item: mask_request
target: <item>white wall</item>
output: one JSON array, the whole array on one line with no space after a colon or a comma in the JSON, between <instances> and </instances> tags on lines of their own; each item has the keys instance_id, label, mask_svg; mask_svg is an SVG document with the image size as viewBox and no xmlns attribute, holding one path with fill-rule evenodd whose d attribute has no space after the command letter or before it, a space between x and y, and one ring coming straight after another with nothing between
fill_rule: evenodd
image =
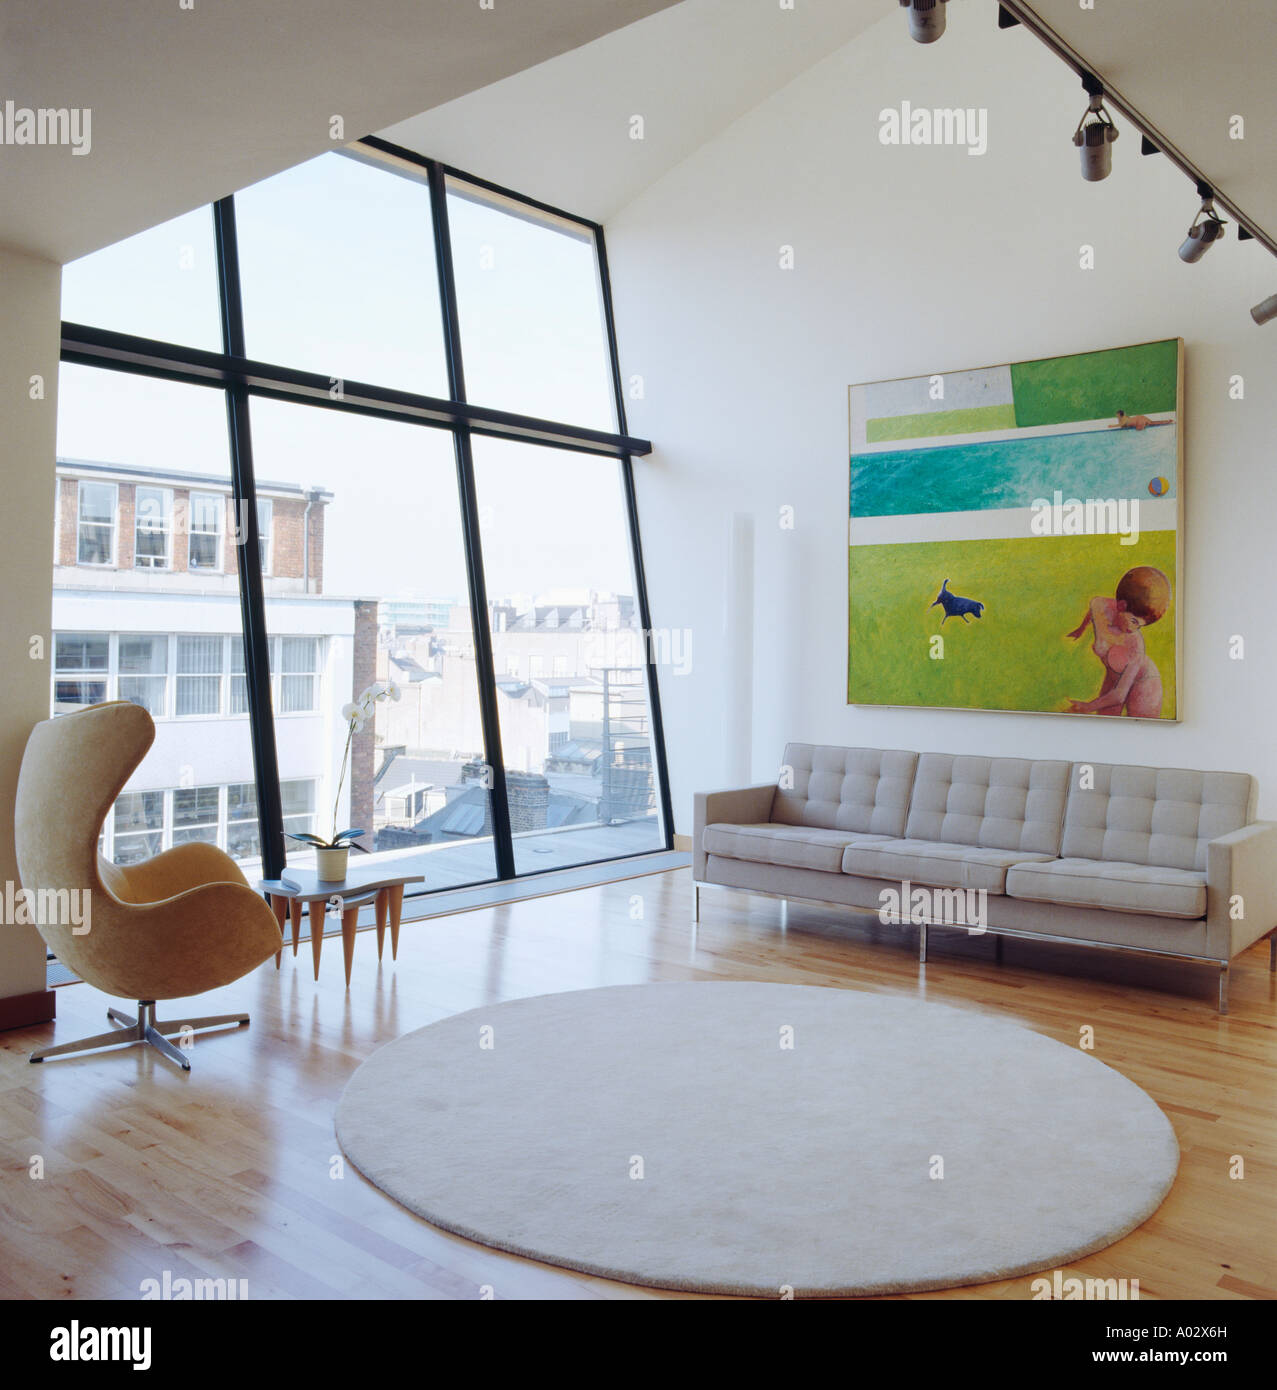
<instances>
[{"instance_id":1,"label":"white wall","mask_svg":"<svg viewBox=\"0 0 1277 1390\"><path fill-rule=\"evenodd\" d=\"M1260 814L1277 817L1274 513L1277 325L1256 328L1246 310L1277 288L1277 263L1255 243L1229 238L1191 268L1174 254L1198 205L1193 187L1161 157L1141 158L1137 133L1125 127L1106 183L1084 184L1070 137L1086 102L1076 78L1022 29L998 32L993 0L965 0L935 46L912 44L898 10L741 119L631 203L606 229L625 377L643 375L645 398L629 401L630 432L652 438L656 452L635 467L654 626L692 630L691 674L660 673L678 831L689 832L693 791L726 783L738 759L725 711L742 697L753 700L751 745L744 755L756 779L773 778L786 739L1251 770L1260 777ZM1180 724L1153 725L1113 719L846 706L847 385L1175 337L1186 339L1185 566L1178 593L1184 616ZM906 100L916 107L988 107L988 151L881 145L878 112ZM755 525L753 686L732 679L725 625L733 513L753 513ZM1245 375L1245 400L1228 399L1230 374ZM1246 660L1229 660L1230 635L1245 637ZM1095 246L1095 269L1079 269L1081 245ZM782 505L797 509L792 532L777 523ZM794 270L779 269L781 246L794 247Z\"/></svg>"},{"instance_id":2,"label":"white wall","mask_svg":"<svg viewBox=\"0 0 1277 1390\"><path fill-rule=\"evenodd\" d=\"M3 541L0 545L0 669L3 673L3 719L0 723L0 884L18 881L13 836L13 807L19 766L31 726L48 716L56 413L56 394L59 335L60 268L54 263L0 248L0 467L3 471ZM0 923L0 997L30 993L45 989L45 948L34 928ZM44 400L31 400L31 376L44 377ZM32 659L31 638L42 637L45 651Z\"/></svg>"}]
</instances>

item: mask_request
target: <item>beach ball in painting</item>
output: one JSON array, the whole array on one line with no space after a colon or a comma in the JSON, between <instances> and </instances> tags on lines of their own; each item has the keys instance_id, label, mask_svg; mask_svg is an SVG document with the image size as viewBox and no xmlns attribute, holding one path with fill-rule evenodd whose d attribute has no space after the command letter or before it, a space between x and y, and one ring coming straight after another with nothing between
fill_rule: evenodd
<instances>
[{"instance_id":1,"label":"beach ball in painting","mask_svg":"<svg viewBox=\"0 0 1277 1390\"><path fill-rule=\"evenodd\" d=\"M1165 477L1157 476L1150 480L1148 487L1150 494L1155 497L1161 497L1166 495L1169 490L1170 485L1169 481Z\"/></svg>"}]
</instances>

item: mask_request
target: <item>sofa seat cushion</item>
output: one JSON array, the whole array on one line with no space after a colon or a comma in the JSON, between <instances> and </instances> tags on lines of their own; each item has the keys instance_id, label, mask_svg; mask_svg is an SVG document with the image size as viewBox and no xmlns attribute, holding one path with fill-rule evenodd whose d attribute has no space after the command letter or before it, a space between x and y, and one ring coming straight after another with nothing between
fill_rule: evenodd
<instances>
[{"instance_id":1,"label":"sofa seat cushion","mask_svg":"<svg viewBox=\"0 0 1277 1390\"><path fill-rule=\"evenodd\" d=\"M1008 867L1028 861L1051 860L1052 855L919 839L892 839L879 844L851 844L843 854L842 867L844 873L942 887L955 887L1003 894Z\"/></svg>"},{"instance_id":2,"label":"sofa seat cushion","mask_svg":"<svg viewBox=\"0 0 1277 1390\"><path fill-rule=\"evenodd\" d=\"M834 874L840 871L844 852L851 843L889 839L887 835L772 823L746 824L715 823L705 827L701 846L709 854L788 867L823 870Z\"/></svg>"},{"instance_id":3,"label":"sofa seat cushion","mask_svg":"<svg viewBox=\"0 0 1277 1390\"><path fill-rule=\"evenodd\" d=\"M1037 901L1189 919L1204 918L1207 906L1206 874L1197 871L1120 861L1102 861L1067 856L1047 863L1020 865L1007 874L1007 895Z\"/></svg>"}]
</instances>

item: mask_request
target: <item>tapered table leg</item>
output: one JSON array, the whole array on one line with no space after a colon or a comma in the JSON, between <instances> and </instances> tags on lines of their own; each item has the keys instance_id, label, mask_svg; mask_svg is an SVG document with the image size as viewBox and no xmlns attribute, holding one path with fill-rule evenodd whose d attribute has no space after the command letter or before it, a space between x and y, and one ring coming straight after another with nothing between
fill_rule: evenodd
<instances>
[{"instance_id":1,"label":"tapered table leg","mask_svg":"<svg viewBox=\"0 0 1277 1390\"><path fill-rule=\"evenodd\" d=\"M375 900L378 958L380 963L383 957L384 938L388 920L389 906L389 890L382 889L377 892Z\"/></svg>"},{"instance_id":2,"label":"tapered table leg","mask_svg":"<svg viewBox=\"0 0 1277 1390\"><path fill-rule=\"evenodd\" d=\"M315 980L318 981L323 940L326 905L326 899L309 899L306 903L306 908L309 919Z\"/></svg>"},{"instance_id":3,"label":"tapered table leg","mask_svg":"<svg viewBox=\"0 0 1277 1390\"><path fill-rule=\"evenodd\" d=\"M342 912L342 935L346 984L349 989L359 908L356 906L347 908Z\"/></svg>"},{"instance_id":4,"label":"tapered table leg","mask_svg":"<svg viewBox=\"0 0 1277 1390\"><path fill-rule=\"evenodd\" d=\"M404 893L404 884L398 884L387 889L391 936L392 954L392 960L397 960L397 950Z\"/></svg>"},{"instance_id":5,"label":"tapered table leg","mask_svg":"<svg viewBox=\"0 0 1277 1390\"><path fill-rule=\"evenodd\" d=\"M298 954L303 905L301 899L293 898L290 902L290 910L292 945L292 953L295 958Z\"/></svg>"},{"instance_id":6,"label":"tapered table leg","mask_svg":"<svg viewBox=\"0 0 1277 1390\"><path fill-rule=\"evenodd\" d=\"M271 906L281 931L281 950L276 952L275 958L277 970L281 967L281 963L284 925L289 913L289 899L279 895L271 895L270 900Z\"/></svg>"}]
</instances>

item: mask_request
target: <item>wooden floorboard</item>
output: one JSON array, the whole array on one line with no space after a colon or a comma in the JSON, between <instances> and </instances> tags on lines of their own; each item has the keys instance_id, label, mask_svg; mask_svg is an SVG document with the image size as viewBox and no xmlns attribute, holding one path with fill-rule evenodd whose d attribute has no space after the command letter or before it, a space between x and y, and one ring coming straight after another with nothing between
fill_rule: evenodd
<instances>
[{"instance_id":1,"label":"wooden floorboard","mask_svg":"<svg viewBox=\"0 0 1277 1390\"><path fill-rule=\"evenodd\" d=\"M1277 1298L1277 986L1262 942L1234 964L1231 1015L1215 1013L1215 972L1188 964L1008 940L998 966L992 939L932 933L927 967L917 966L915 933L833 910L707 889L698 927L690 923L690 874L682 870L403 925L399 962L377 962L375 932L360 932L348 995L336 942L326 948L320 981L313 981L308 949L200 999L199 1013L251 1011L251 1028L198 1037L186 1075L143 1047L29 1066L31 1048L103 1030L107 998L83 983L59 989L57 1024L0 1034L0 1298L138 1298L142 1281L161 1277L245 1279L249 1298L476 1299L487 1286L497 1298L605 1299L690 1297L597 1279L496 1252L437 1230L391 1201L342 1162L331 1124L336 1101L354 1069L382 1043L450 1014L519 996L613 984L687 980L766 980L901 994L986 1011L1075 1046L1084 1027L1094 1029L1094 1055L1145 1088L1169 1115L1182 1149L1179 1177L1163 1207L1134 1234L1065 1270L1065 1276L1139 1279L1141 1298L1228 1300ZM912 1297L1022 1299L1032 1295L1028 1277ZM43 1159L44 1177L29 1176L35 1156ZM1245 1176L1229 1176L1239 1155Z\"/></svg>"}]
</instances>

